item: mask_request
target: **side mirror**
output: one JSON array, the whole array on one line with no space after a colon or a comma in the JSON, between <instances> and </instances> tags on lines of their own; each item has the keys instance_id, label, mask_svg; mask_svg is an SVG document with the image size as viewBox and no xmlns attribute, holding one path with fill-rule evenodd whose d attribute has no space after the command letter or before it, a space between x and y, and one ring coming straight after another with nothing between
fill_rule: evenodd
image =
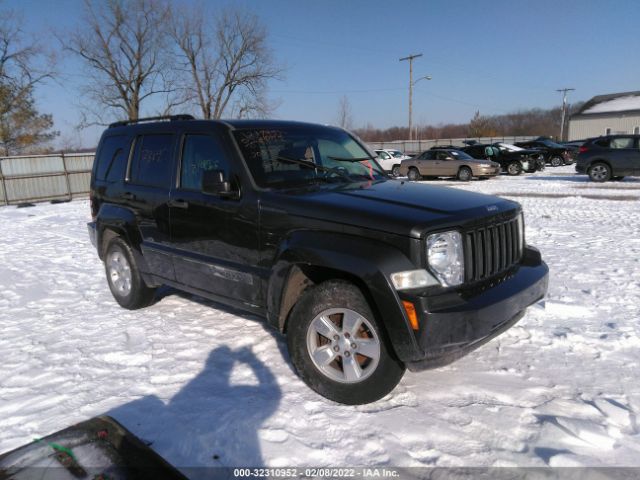
<instances>
[{"instance_id":1,"label":"side mirror","mask_svg":"<svg viewBox=\"0 0 640 480\"><path fill-rule=\"evenodd\" d=\"M203 172L201 189L204 194L216 195L223 198L228 198L237 197L238 192L232 190L230 182L225 177L223 170L205 170Z\"/></svg>"}]
</instances>

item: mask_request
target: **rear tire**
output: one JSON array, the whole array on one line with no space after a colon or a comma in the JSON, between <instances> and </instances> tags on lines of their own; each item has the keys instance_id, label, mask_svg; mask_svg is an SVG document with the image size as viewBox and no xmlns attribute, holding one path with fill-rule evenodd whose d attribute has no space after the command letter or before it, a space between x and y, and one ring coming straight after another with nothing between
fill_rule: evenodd
<instances>
[{"instance_id":1,"label":"rear tire","mask_svg":"<svg viewBox=\"0 0 640 480\"><path fill-rule=\"evenodd\" d=\"M105 268L109 287L116 301L124 308L132 310L142 308L151 304L154 298L156 289L148 287L145 283L135 262L132 250L127 243L119 237L114 237L109 243L105 255Z\"/></svg>"},{"instance_id":2,"label":"rear tire","mask_svg":"<svg viewBox=\"0 0 640 480\"><path fill-rule=\"evenodd\" d=\"M410 167L408 171L408 179L412 181L417 181L421 180L421 176L419 170L415 167Z\"/></svg>"},{"instance_id":3,"label":"rear tire","mask_svg":"<svg viewBox=\"0 0 640 480\"><path fill-rule=\"evenodd\" d=\"M393 390L405 372L405 365L396 358L391 349L384 331L359 288L351 283L340 280L329 280L306 290L291 311L287 333L287 340L290 357L297 373L308 386L321 395L336 402L351 405L370 403L383 397Z\"/></svg>"},{"instance_id":4,"label":"rear tire","mask_svg":"<svg viewBox=\"0 0 640 480\"><path fill-rule=\"evenodd\" d=\"M564 160L562 157L558 156L555 156L551 158L550 161L551 166L556 167L562 166L564 164Z\"/></svg>"},{"instance_id":5,"label":"rear tire","mask_svg":"<svg viewBox=\"0 0 640 480\"><path fill-rule=\"evenodd\" d=\"M458 172L457 177L458 181L466 181L464 182L470 181L473 177L473 173L471 169L467 167L461 167Z\"/></svg>"},{"instance_id":6,"label":"rear tire","mask_svg":"<svg viewBox=\"0 0 640 480\"><path fill-rule=\"evenodd\" d=\"M599 183L604 182L610 180L611 176L611 171L610 167L606 164L601 162L596 162L589 168L588 173L590 180Z\"/></svg>"}]
</instances>

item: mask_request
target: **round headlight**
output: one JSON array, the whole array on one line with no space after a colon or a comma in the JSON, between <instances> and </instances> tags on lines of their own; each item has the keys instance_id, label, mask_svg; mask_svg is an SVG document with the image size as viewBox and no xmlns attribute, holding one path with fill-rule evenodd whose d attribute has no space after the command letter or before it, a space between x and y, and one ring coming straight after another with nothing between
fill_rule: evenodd
<instances>
[{"instance_id":1,"label":"round headlight","mask_svg":"<svg viewBox=\"0 0 640 480\"><path fill-rule=\"evenodd\" d=\"M457 231L448 231L429 235L427 238L427 257L429 265L440 282L444 286L453 286L462 284L464 280L464 263L462 239L462 235Z\"/></svg>"}]
</instances>

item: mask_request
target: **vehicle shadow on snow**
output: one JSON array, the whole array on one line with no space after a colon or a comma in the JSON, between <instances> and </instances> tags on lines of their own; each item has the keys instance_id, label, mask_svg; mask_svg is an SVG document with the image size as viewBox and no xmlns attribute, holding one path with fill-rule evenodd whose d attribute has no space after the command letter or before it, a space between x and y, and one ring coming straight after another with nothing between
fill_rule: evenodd
<instances>
[{"instance_id":1,"label":"vehicle shadow on snow","mask_svg":"<svg viewBox=\"0 0 640 480\"><path fill-rule=\"evenodd\" d=\"M588 175L572 175L556 174L552 174L548 176L537 175L525 177L527 180L556 181L567 181L581 183L586 183L590 181Z\"/></svg>"},{"instance_id":2,"label":"vehicle shadow on snow","mask_svg":"<svg viewBox=\"0 0 640 480\"><path fill-rule=\"evenodd\" d=\"M159 288L154 299L153 304L159 303L165 298L171 296L176 296L212 309L218 310L261 325L266 333L273 337L284 362L289 367L291 374L297 375L290 361L288 350L284 336L274 328L267 324L265 319L242 310L207 299L194 294L187 293L165 285Z\"/></svg>"},{"instance_id":3,"label":"vehicle shadow on snow","mask_svg":"<svg viewBox=\"0 0 640 480\"><path fill-rule=\"evenodd\" d=\"M234 350L222 345L211 352L201 372L188 383L166 403L153 394L128 403L106 412L145 441L156 451L173 465L182 469L191 478L205 477L212 472L200 467L259 466L264 465L258 435L261 426L277 409L283 395L271 370L257 358L250 348L246 347ZM235 368L237 373L234 377L240 379L235 381L231 377Z\"/></svg>"}]
</instances>

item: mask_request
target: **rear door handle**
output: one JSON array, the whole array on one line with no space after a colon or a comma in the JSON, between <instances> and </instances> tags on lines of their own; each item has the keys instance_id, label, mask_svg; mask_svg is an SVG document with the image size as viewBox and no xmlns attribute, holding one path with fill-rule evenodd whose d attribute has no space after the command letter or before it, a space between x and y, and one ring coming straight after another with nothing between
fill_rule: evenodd
<instances>
[{"instance_id":1,"label":"rear door handle","mask_svg":"<svg viewBox=\"0 0 640 480\"><path fill-rule=\"evenodd\" d=\"M189 208L189 204L188 202L183 200L178 199L176 200L170 200L168 203L170 207L185 209Z\"/></svg>"},{"instance_id":2,"label":"rear door handle","mask_svg":"<svg viewBox=\"0 0 640 480\"><path fill-rule=\"evenodd\" d=\"M129 200L133 200L135 199L135 195L133 193L129 192L124 192L122 196L124 196L122 197Z\"/></svg>"}]
</instances>

